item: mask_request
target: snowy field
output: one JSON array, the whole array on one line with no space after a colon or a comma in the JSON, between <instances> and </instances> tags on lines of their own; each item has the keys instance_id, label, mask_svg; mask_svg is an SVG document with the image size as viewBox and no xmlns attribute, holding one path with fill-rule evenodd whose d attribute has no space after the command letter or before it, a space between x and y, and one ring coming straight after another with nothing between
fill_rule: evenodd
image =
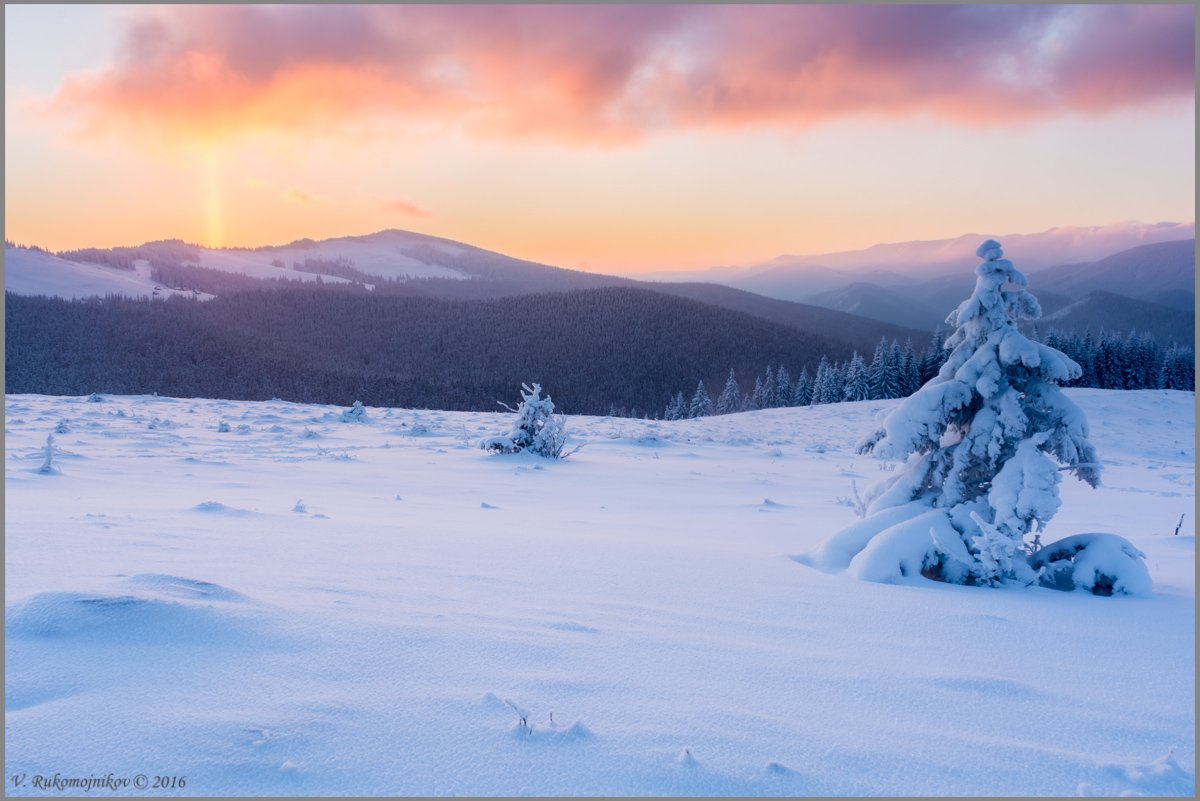
<instances>
[{"instance_id":1,"label":"snowy field","mask_svg":"<svg viewBox=\"0 0 1200 801\"><path fill-rule=\"evenodd\" d=\"M101 401L24 395L6 397L6 786L8 793L62 793L31 786L36 776L170 779L152 795L540 794L949 795L1190 795L1194 794L1194 393L1069 391L1088 415L1105 471L1098 491L1068 478L1046 540L1093 531L1120 533L1145 552L1155 586L1152 596L1104 598L1042 589L983 589L932 583L873 584L815 570L793 560L856 519L847 501L894 466L852 451L890 401L776 410L670 423L570 416L571 444L587 443L566 462L483 454L477 440L506 430L511 415L369 409L367 423L341 423L339 407L106 395ZM46 435L56 430L52 474L41 473Z\"/></svg>"}]
</instances>

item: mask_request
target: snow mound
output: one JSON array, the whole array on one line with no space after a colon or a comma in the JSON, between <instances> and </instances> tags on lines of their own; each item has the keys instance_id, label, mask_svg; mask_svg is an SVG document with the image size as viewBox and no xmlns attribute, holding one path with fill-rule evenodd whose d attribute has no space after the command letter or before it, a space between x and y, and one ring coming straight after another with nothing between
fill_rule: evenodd
<instances>
[{"instance_id":1,"label":"snow mound","mask_svg":"<svg viewBox=\"0 0 1200 801\"><path fill-rule=\"evenodd\" d=\"M7 636L15 639L86 638L107 642L141 642L164 645L181 642L211 642L235 635L240 627L238 619L210 608L190 605L175 601L129 595L107 595L70 592L53 592L39 594L7 608L5 618Z\"/></svg>"},{"instance_id":2,"label":"snow mound","mask_svg":"<svg viewBox=\"0 0 1200 801\"><path fill-rule=\"evenodd\" d=\"M935 560L938 546L961 549L961 554L952 554L948 556L969 558L958 533L943 510L934 509L884 529L858 554L850 561L848 573L863 580L882 582L892 582L905 578L916 577Z\"/></svg>"},{"instance_id":3,"label":"snow mound","mask_svg":"<svg viewBox=\"0 0 1200 801\"><path fill-rule=\"evenodd\" d=\"M804 554L792 557L796 561L829 572L837 572L846 570L855 556L859 554L881 532L926 511L928 507L920 502L912 502L904 505L888 508L870 516L840 531L823 542L818 550L810 554Z\"/></svg>"},{"instance_id":4,"label":"snow mound","mask_svg":"<svg viewBox=\"0 0 1200 801\"><path fill-rule=\"evenodd\" d=\"M195 505L194 510L200 512L214 514L221 514L233 516L243 516L255 514L251 511L228 506L220 502L214 501L205 501Z\"/></svg>"}]
</instances>

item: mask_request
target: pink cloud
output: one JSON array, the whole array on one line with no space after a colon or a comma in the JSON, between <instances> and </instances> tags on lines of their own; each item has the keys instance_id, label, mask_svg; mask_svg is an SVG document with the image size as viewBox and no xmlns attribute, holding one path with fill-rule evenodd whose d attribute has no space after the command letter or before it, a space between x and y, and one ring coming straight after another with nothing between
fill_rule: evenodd
<instances>
[{"instance_id":1,"label":"pink cloud","mask_svg":"<svg viewBox=\"0 0 1200 801\"><path fill-rule=\"evenodd\" d=\"M423 218L427 218L432 216L431 212L424 209L409 201L400 199L393 199L391 200L381 200L380 204L385 210L398 213L409 216Z\"/></svg>"},{"instance_id":2,"label":"pink cloud","mask_svg":"<svg viewBox=\"0 0 1200 801\"><path fill-rule=\"evenodd\" d=\"M531 137L570 144L621 144L660 130L750 126L806 126L849 115L926 115L959 123L984 125L1072 112L1099 113L1161 100L1194 98L1194 8L1190 5L1130 6L937 6L853 5L713 6L709 5L455 6L148 6L129 24L114 62L101 72L70 74L53 99L58 111L78 116L88 133L150 131L171 138L215 139L263 130L317 134L364 119L449 124L482 138Z\"/></svg>"}]
</instances>

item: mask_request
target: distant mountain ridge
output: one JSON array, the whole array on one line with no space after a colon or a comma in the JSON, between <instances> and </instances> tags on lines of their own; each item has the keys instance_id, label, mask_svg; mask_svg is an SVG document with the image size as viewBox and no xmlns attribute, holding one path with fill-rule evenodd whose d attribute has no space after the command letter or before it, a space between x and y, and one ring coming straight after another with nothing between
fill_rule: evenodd
<instances>
[{"instance_id":1,"label":"distant mountain ridge","mask_svg":"<svg viewBox=\"0 0 1200 801\"><path fill-rule=\"evenodd\" d=\"M1195 238L1144 244L1089 262L1064 263L1026 271L1033 294L1039 299L1047 319L1064 330L1126 330L1134 325L1165 341L1192 342L1195 301ZM793 299L911 328L928 329L942 324L946 317L969 292L976 276L969 269L922 279L865 281L842 271L843 283L829 287L831 271L820 269L811 282L806 276L781 278L779 272L755 274L733 284L747 288L754 287L768 296ZM1070 314L1054 314L1068 305L1072 310ZM1124 308L1118 301L1121 297L1130 302Z\"/></svg>"},{"instance_id":2,"label":"distant mountain ridge","mask_svg":"<svg viewBox=\"0 0 1200 801\"><path fill-rule=\"evenodd\" d=\"M704 280L736 283L740 280L774 273L777 277L806 270L859 274L858 280L885 283L883 275L864 275L869 272L890 273L901 280L921 280L918 271L926 276L973 266L975 249L985 239L996 239L1002 243L1008 256L1026 273L1064 263L1094 261L1115 253L1143 245L1161 242L1195 238L1195 222L1164 222L1148 224L1130 221L1099 226L1062 226L1035 233L970 233L947 239L875 244L863 249L802 255L781 255L765 262L739 267L719 267L704 271L660 275L667 280Z\"/></svg>"}]
</instances>

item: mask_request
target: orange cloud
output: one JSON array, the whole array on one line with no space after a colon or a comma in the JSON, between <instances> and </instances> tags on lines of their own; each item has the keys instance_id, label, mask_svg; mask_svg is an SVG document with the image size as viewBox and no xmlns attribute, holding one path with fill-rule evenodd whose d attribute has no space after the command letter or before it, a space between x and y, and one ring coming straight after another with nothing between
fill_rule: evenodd
<instances>
[{"instance_id":1,"label":"orange cloud","mask_svg":"<svg viewBox=\"0 0 1200 801\"><path fill-rule=\"evenodd\" d=\"M622 145L661 130L760 125L801 127L848 115L926 115L959 123L983 125L1055 115L1067 111L1096 113L1158 100L1194 98L1194 8L1190 5L1146 6L809 6L611 5L589 6L454 6L150 6L133 17L114 62L101 72L70 74L52 100L53 109L76 118L86 134L154 134L168 141L216 141L263 131L311 136L382 120L392 125L444 124L486 138L533 138L569 144Z\"/></svg>"}]
</instances>

